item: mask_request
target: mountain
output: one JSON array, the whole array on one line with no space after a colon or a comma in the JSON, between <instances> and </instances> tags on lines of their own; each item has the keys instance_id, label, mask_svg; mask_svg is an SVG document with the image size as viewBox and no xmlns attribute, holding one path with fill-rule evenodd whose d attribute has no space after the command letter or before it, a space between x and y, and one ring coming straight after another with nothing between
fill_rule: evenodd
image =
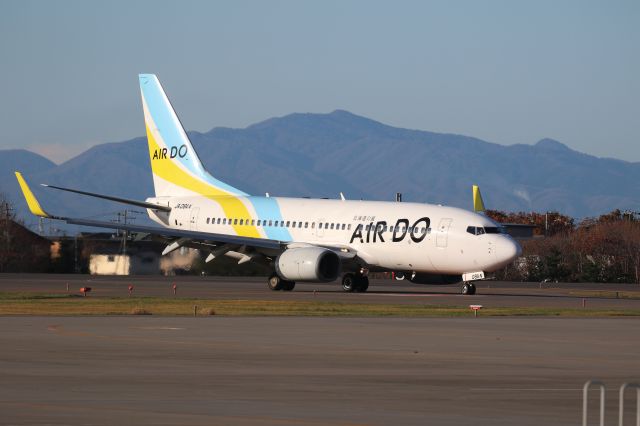
<instances>
[{"instance_id":1,"label":"mountain","mask_svg":"<svg viewBox=\"0 0 640 426\"><path fill-rule=\"evenodd\" d=\"M338 110L328 114L293 114L260 122L243 129L215 128L206 133L188 132L203 163L216 177L250 193L286 196L337 197L340 192L353 199L392 200L396 192L403 192L405 200L445 204L467 208L471 207L471 184L480 184L487 207L508 211L533 210L539 211L556 210L578 218L602 214L616 208L640 210L640 164L596 157L577 152L557 141L544 139L533 145L504 146L465 136L395 128L345 111ZM28 217L12 174L14 169L21 169L31 183L43 182L143 200L153 192L145 137L123 142L98 145L58 166L41 157L26 151L0 151L0 191L9 195L21 215ZM49 210L59 213L110 218L125 206L37 187L36 192Z\"/></svg>"}]
</instances>

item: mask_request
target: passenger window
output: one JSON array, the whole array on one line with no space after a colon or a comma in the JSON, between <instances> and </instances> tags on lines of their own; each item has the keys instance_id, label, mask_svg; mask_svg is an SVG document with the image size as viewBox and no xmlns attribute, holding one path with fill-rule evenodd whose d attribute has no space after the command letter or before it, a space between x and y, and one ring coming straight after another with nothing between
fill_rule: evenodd
<instances>
[{"instance_id":1,"label":"passenger window","mask_svg":"<svg viewBox=\"0 0 640 426\"><path fill-rule=\"evenodd\" d=\"M206 224L209 224L210 222L210 218L206 218Z\"/></svg>"},{"instance_id":2,"label":"passenger window","mask_svg":"<svg viewBox=\"0 0 640 426\"><path fill-rule=\"evenodd\" d=\"M216 223L219 224L221 223L221 218L217 218L217 219Z\"/></svg>"},{"instance_id":3,"label":"passenger window","mask_svg":"<svg viewBox=\"0 0 640 426\"><path fill-rule=\"evenodd\" d=\"M290 227L290 221L286 221L286 226L287 228Z\"/></svg>"},{"instance_id":4,"label":"passenger window","mask_svg":"<svg viewBox=\"0 0 640 426\"><path fill-rule=\"evenodd\" d=\"M272 220L269 220L268 222L268 226L270 226L271 228L272 224Z\"/></svg>"},{"instance_id":5,"label":"passenger window","mask_svg":"<svg viewBox=\"0 0 640 426\"><path fill-rule=\"evenodd\" d=\"M233 224L236 225L238 224L238 219L234 219L234 220Z\"/></svg>"},{"instance_id":6,"label":"passenger window","mask_svg":"<svg viewBox=\"0 0 640 426\"><path fill-rule=\"evenodd\" d=\"M333 230L334 228L334 223L331 223L330 225L330 229Z\"/></svg>"},{"instance_id":7,"label":"passenger window","mask_svg":"<svg viewBox=\"0 0 640 426\"><path fill-rule=\"evenodd\" d=\"M294 220L292 223L292 228L296 228L296 223Z\"/></svg>"},{"instance_id":8,"label":"passenger window","mask_svg":"<svg viewBox=\"0 0 640 426\"><path fill-rule=\"evenodd\" d=\"M242 225L243 225L243 219L240 219L239 224Z\"/></svg>"},{"instance_id":9,"label":"passenger window","mask_svg":"<svg viewBox=\"0 0 640 426\"><path fill-rule=\"evenodd\" d=\"M347 229L348 230L352 229L351 228L351 224L348 224Z\"/></svg>"},{"instance_id":10,"label":"passenger window","mask_svg":"<svg viewBox=\"0 0 640 426\"><path fill-rule=\"evenodd\" d=\"M223 219L223 224L226 225L226 218Z\"/></svg>"},{"instance_id":11,"label":"passenger window","mask_svg":"<svg viewBox=\"0 0 640 426\"><path fill-rule=\"evenodd\" d=\"M305 229L308 228L308 222L305 222L305 226L304 224Z\"/></svg>"},{"instance_id":12,"label":"passenger window","mask_svg":"<svg viewBox=\"0 0 640 426\"><path fill-rule=\"evenodd\" d=\"M345 230L346 226L347 225L343 224L341 226L341 230Z\"/></svg>"},{"instance_id":13,"label":"passenger window","mask_svg":"<svg viewBox=\"0 0 640 426\"><path fill-rule=\"evenodd\" d=\"M311 224L311 228L314 229L315 227L315 222L312 222Z\"/></svg>"}]
</instances>

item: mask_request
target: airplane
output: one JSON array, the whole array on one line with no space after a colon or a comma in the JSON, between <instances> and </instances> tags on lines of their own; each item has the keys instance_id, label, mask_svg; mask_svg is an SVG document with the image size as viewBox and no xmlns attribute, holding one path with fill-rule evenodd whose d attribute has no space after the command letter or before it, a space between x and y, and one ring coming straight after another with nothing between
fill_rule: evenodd
<instances>
[{"instance_id":1,"label":"airplane","mask_svg":"<svg viewBox=\"0 0 640 426\"><path fill-rule=\"evenodd\" d=\"M207 254L206 263L224 255L238 260L238 264L252 261L267 264L272 272L267 281L270 290L292 291L296 282L332 282L340 277L343 290L347 292L365 292L369 286L368 273L381 271L394 272L417 284L462 284L462 293L470 295L476 292L475 282L511 263L522 252L519 244L502 230L499 225L484 215L459 208L419 203L351 200L343 199L320 199L253 196L217 179L204 168L158 79L154 74L139 74L139 81L155 195L142 201L43 184L50 188L146 208L149 218L161 226L124 224L52 215L43 209L19 171L15 173L30 211L35 215L85 226L117 229L160 237L167 242L163 256L181 247L196 248ZM479 191L474 189L474 207L484 208Z\"/></svg>"}]
</instances>

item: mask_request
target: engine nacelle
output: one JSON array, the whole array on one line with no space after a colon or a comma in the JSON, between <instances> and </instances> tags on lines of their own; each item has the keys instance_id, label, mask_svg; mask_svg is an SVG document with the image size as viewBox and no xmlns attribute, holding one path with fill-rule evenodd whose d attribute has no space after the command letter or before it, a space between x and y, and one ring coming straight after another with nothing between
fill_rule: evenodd
<instances>
[{"instance_id":1,"label":"engine nacelle","mask_svg":"<svg viewBox=\"0 0 640 426\"><path fill-rule=\"evenodd\" d=\"M416 273L409 276L408 277L411 282L418 284L431 284L436 285L453 284L458 283L462 281L462 276L460 275L429 274L423 273Z\"/></svg>"},{"instance_id":2,"label":"engine nacelle","mask_svg":"<svg viewBox=\"0 0 640 426\"><path fill-rule=\"evenodd\" d=\"M340 275L341 263L339 256L334 252L330 250L318 247L301 247L297 248L288 249L278 256L275 263L276 272L282 279L293 281L311 281L328 282L333 281Z\"/></svg>"}]
</instances>

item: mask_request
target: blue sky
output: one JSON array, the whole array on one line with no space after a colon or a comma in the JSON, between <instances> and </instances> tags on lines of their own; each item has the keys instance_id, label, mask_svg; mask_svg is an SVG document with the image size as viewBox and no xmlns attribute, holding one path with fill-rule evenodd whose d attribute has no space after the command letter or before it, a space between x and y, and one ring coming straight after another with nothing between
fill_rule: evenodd
<instances>
[{"instance_id":1,"label":"blue sky","mask_svg":"<svg viewBox=\"0 0 640 426\"><path fill-rule=\"evenodd\" d=\"M0 1L0 149L27 148L60 162L97 143L119 141L145 134L136 74L157 73L187 129L205 131L217 126L244 127L258 121L295 112L326 112L342 109L400 127L469 135L502 144L533 143L544 137L555 138L574 149L595 155L640 162L640 1L388 1L173 1Z\"/></svg>"}]
</instances>

